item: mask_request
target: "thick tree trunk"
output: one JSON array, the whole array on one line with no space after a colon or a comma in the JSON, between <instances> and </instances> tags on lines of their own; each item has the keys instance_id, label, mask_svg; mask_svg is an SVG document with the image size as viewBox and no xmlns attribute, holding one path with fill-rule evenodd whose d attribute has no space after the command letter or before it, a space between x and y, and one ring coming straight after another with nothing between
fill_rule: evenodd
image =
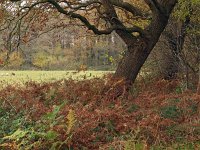
<instances>
[{"instance_id":1,"label":"thick tree trunk","mask_svg":"<svg viewBox=\"0 0 200 150\"><path fill-rule=\"evenodd\" d=\"M167 25L169 16L164 15L160 14L155 14L154 18L149 26L145 31L145 36L140 36L137 38L133 38L131 39L128 35L127 38L124 34L123 37L120 32L117 32L122 38L128 46L128 49L118 66L116 71L114 77L118 78L122 78L127 82L131 84L134 83L135 80L141 68L145 62L154 47L158 41L161 34L166 26Z\"/></svg>"},{"instance_id":2,"label":"thick tree trunk","mask_svg":"<svg viewBox=\"0 0 200 150\"><path fill-rule=\"evenodd\" d=\"M146 60L149 54L150 50L147 49L145 41L141 41L143 40L136 42L135 44L128 48L128 51L127 51L119 64L117 69L115 73L115 77L121 77L125 79L127 81L131 83L132 82L134 82L142 66Z\"/></svg>"},{"instance_id":3,"label":"thick tree trunk","mask_svg":"<svg viewBox=\"0 0 200 150\"><path fill-rule=\"evenodd\" d=\"M171 24L169 26L169 32L167 29L163 34L163 35L167 41L170 49L172 53L174 60L174 61L170 64L171 66L165 70L164 74L164 78L167 79L173 79L178 72L181 66L186 69L184 69L185 72L188 68L192 70L193 72L193 70L186 61L184 57L183 57L181 53L182 53L183 48L185 40L187 33L187 29L190 23L190 16L186 16L184 21L181 21L177 22L173 20L171 20Z\"/></svg>"}]
</instances>

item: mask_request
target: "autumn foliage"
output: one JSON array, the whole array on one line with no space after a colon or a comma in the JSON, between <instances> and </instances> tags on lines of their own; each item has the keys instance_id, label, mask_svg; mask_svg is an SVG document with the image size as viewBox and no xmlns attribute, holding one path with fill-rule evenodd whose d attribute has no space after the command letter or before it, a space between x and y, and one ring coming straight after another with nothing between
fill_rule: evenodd
<instances>
[{"instance_id":1,"label":"autumn foliage","mask_svg":"<svg viewBox=\"0 0 200 150\"><path fill-rule=\"evenodd\" d=\"M184 143L192 143L193 149L199 149L200 129L200 97L191 91L183 91L179 90L181 85L179 80L170 81L160 80L150 82L145 84L139 80L132 89L126 94L114 99L110 98L111 93L107 96L105 90L106 79L93 79L81 81L67 80L58 81L53 83L40 83L28 82L23 88L16 85L6 87L0 91L0 99L1 109L15 114L10 118L15 119L16 115L23 114L26 119L23 125L17 126L18 132L27 129L29 126L24 124L31 124L31 128L35 134L42 131L43 126L45 126L45 132L49 133L48 138L33 138L25 143L24 147L32 144L32 149L50 149L54 145L56 149L87 149L91 150L100 149L127 149L140 143L145 150L151 147L169 147L175 144L175 148ZM20 146L21 139L16 140L11 138L1 141L0 149L18 149ZM0 136L8 136L11 132L3 133ZM52 138L55 132L57 138ZM24 132L27 134L23 138L27 138L28 132Z\"/></svg>"}]
</instances>

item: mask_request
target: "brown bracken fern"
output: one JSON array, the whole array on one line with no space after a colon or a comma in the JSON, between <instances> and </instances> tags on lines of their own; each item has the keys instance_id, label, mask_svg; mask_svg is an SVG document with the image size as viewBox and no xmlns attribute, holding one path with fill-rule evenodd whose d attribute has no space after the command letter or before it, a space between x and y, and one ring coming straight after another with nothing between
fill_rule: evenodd
<instances>
[{"instance_id":1,"label":"brown bracken fern","mask_svg":"<svg viewBox=\"0 0 200 150\"><path fill-rule=\"evenodd\" d=\"M67 121L68 119L67 124L67 134L70 134L72 131L77 121L76 119L76 115L74 111L71 109L70 109L68 114L67 117Z\"/></svg>"}]
</instances>

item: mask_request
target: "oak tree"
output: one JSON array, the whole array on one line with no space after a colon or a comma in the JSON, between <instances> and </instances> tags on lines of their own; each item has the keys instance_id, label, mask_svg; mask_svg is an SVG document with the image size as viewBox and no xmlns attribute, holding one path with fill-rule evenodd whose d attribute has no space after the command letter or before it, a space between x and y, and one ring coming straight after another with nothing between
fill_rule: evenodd
<instances>
[{"instance_id":1,"label":"oak tree","mask_svg":"<svg viewBox=\"0 0 200 150\"><path fill-rule=\"evenodd\" d=\"M141 1L135 0L9 0L12 2L16 2L20 7L19 11L17 15L25 16L33 10L36 9L53 15L56 12L62 14L68 18L73 21L78 22L85 26L89 30L98 35L107 34L114 32L122 39L127 46L127 49L124 53L123 57L119 63L115 73L113 77L119 78L123 78L128 83L133 84L141 68L154 47L158 41L161 34L165 28L168 22L168 20L173 9L177 2L177 0L145 0ZM16 10L11 9L12 12ZM43 20L43 22L49 20ZM9 3L9 1L4 3Z\"/></svg>"}]
</instances>

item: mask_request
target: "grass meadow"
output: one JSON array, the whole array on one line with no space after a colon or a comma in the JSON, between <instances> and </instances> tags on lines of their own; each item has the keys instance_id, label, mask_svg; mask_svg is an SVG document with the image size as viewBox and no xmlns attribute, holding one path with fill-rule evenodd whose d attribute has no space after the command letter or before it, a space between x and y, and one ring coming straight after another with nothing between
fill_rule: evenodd
<instances>
[{"instance_id":1,"label":"grass meadow","mask_svg":"<svg viewBox=\"0 0 200 150\"><path fill-rule=\"evenodd\" d=\"M32 81L40 83L47 82L53 82L64 79L82 80L85 79L99 78L102 77L107 74L112 73L112 71L82 71L78 72L74 70L71 71L0 71L0 77L1 87L4 87L11 84L16 84L23 85L24 83Z\"/></svg>"}]
</instances>

